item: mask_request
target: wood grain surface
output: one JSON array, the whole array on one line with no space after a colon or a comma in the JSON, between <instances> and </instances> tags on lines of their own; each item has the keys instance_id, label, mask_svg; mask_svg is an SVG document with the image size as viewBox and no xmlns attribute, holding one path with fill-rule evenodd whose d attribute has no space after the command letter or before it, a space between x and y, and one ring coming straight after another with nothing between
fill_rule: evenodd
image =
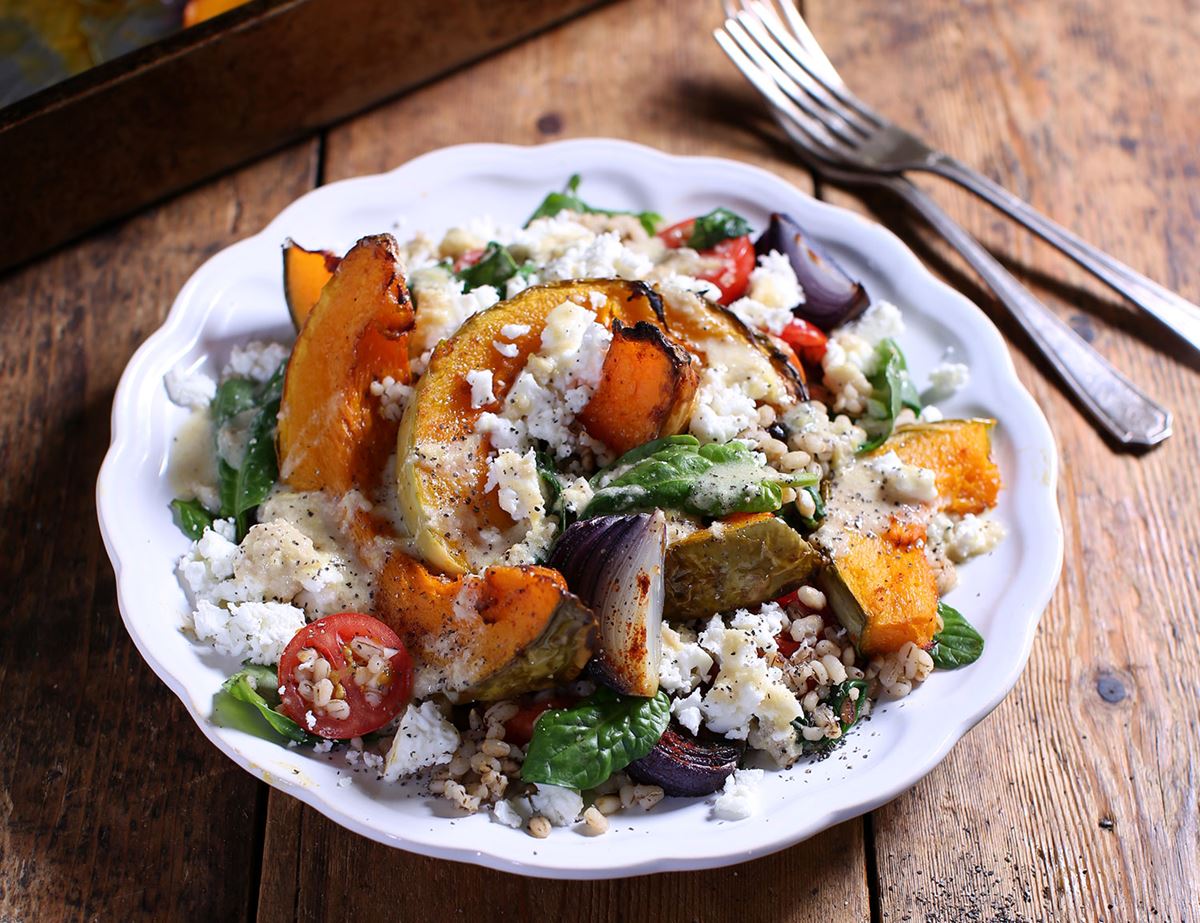
<instances>
[{"instance_id":1,"label":"wood grain surface","mask_svg":"<svg viewBox=\"0 0 1200 923\"><path fill-rule=\"evenodd\" d=\"M360 839L237 770L208 745L139 658L118 622L111 574L94 522L93 481L106 444L111 393L127 356L158 323L181 282L211 252L260 228L282 205L314 183L386 169L441 145L480 140L528 143L568 136L614 135L682 153L710 153L756 162L810 190L814 183L764 131L759 104L708 36L721 17L717 5L693 0L624 0L437 82L0 281L0 378L11 398L0 428L5 582L16 589L0 647L0 684L10 699L0 711L0 919L320 919L362 916L399 920L530 919L653 921L1186 921L1200 919L1200 725L1199 558L1200 363L1055 253L942 182L921 182L1104 354L1176 412L1176 436L1147 455L1116 454L1077 413L971 273L894 203L816 186L819 195L885 220L932 268L983 306L1010 337L1020 376L1047 413L1061 449L1060 499L1067 541L1065 571L1018 688L921 783L888 806L773 856L725 870L596 883L547 882L413 856ZM1199 18L1195 4L1152 0L963 3L808 0L808 20L850 83L885 112L985 171L1089 239L1194 300L1200 300L1195 228L1200 217Z\"/></svg>"}]
</instances>

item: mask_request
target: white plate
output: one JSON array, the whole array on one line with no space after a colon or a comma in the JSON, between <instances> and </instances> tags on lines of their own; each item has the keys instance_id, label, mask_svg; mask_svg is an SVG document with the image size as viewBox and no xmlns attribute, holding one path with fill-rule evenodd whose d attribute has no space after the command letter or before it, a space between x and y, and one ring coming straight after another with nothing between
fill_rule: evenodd
<instances>
[{"instance_id":1,"label":"white plate","mask_svg":"<svg viewBox=\"0 0 1200 923\"><path fill-rule=\"evenodd\" d=\"M1061 527L1055 497L1057 451L1046 420L1018 380L1001 335L976 306L932 276L893 234L854 214L815 200L761 169L726 160L673 156L625 142L586 138L536 147L465 145L429 153L387 174L352 179L315 189L289 206L261 233L224 250L202 265L180 292L165 324L142 345L126 368L114 400L112 442L97 487L100 526L117 575L119 604L127 628L146 661L180 698L207 737L238 764L355 832L403 849L527 874L559 878L600 878L733 864L786 847L896 797L936 766L958 739L997 705L1015 683L1026 661L1039 618L1055 586L1062 559ZM1006 484L995 516L1008 527L1009 537L995 552L962 568L962 585L948 598L985 634L986 650L976 665L954 672L938 672L904 701L883 707L831 758L771 774L760 790L761 810L746 822L716 822L704 800L667 799L650 812L617 815L609 833L599 839L560 829L544 841L490 822L484 814L449 822L447 803L417 796L413 787L376 782L373 774L355 774L347 787L337 787L348 771L340 757L288 749L209 721L214 692L238 664L188 639L178 628L187 604L172 567L188 543L171 522L166 468L171 439L187 414L167 401L162 376L177 366L197 366L217 374L235 341L291 336L281 285L280 243L289 235L305 245L343 252L360 236L387 230L402 236L421 228L436 237L451 225L485 210L500 221L522 222L548 190L559 188L573 171L585 175L585 199L608 206L655 210L673 220L727 205L762 229L770 211L787 211L834 252L851 274L862 278L872 295L901 305L908 327L901 341L918 384L948 349L972 368L971 383L944 407L948 415L997 417L994 449Z\"/></svg>"}]
</instances>

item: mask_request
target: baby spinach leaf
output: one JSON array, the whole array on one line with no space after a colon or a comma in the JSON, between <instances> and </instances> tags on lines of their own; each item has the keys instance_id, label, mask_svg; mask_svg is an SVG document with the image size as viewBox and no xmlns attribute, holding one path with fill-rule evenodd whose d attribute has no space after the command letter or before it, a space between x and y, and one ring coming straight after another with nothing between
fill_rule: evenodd
<instances>
[{"instance_id":1,"label":"baby spinach leaf","mask_svg":"<svg viewBox=\"0 0 1200 923\"><path fill-rule=\"evenodd\" d=\"M175 499L170 504L177 525L184 534L194 541L199 539L207 528L211 528L215 517L196 499Z\"/></svg>"},{"instance_id":2,"label":"baby spinach leaf","mask_svg":"<svg viewBox=\"0 0 1200 923\"><path fill-rule=\"evenodd\" d=\"M688 247L697 250L706 250L727 239L744 236L750 233L751 228L746 220L730 210L720 207L695 219L691 235L687 243Z\"/></svg>"},{"instance_id":3,"label":"baby spinach leaf","mask_svg":"<svg viewBox=\"0 0 1200 923\"><path fill-rule=\"evenodd\" d=\"M528 276L536 270L532 264L519 265L507 248L492 240L478 262L455 273L455 277L464 283L463 291L468 292L476 288L487 285L503 291L502 286L511 278L518 275Z\"/></svg>"},{"instance_id":4,"label":"baby spinach leaf","mask_svg":"<svg viewBox=\"0 0 1200 923\"><path fill-rule=\"evenodd\" d=\"M859 424L867 431L868 439L859 449L859 454L872 451L884 443L892 432L896 418L903 407L907 406L918 412L921 408L920 399L909 377L904 356L898 345L890 338L886 338L877 345L874 371L868 378L873 390L869 400L866 416L859 420Z\"/></svg>"},{"instance_id":5,"label":"baby spinach leaf","mask_svg":"<svg viewBox=\"0 0 1200 923\"><path fill-rule=\"evenodd\" d=\"M811 717L806 713L795 719L792 723L803 753L817 753L831 750L844 741L846 734L861 718L868 699L866 682L859 679L848 679L834 686L826 702L837 716L842 734L837 738L822 737L814 741L805 740L802 732L803 728L814 726ZM856 696L851 690L857 690Z\"/></svg>"},{"instance_id":6,"label":"baby spinach leaf","mask_svg":"<svg viewBox=\"0 0 1200 923\"><path fill-rule=\"evenodd\" d=\"M943 621L943 629L934 636L934 644L930 653L936 667L943 669L953 669L973 663L981 656L984 648L984 639L974 627L955 609L944 603L939 601L938 612Z\"/></svg>"},{"instance_id":7,"label":"baby spinach leaf","mask_svg":"<svg viewBox=\"0 0 1200 923\"><path fill-rule=\"evenodd\" d=\"M701 445L693 436L677 436L647 444L628 453L594 482L599 487L580 518L620 512L659 509L677 509L717 519L734 512L772 512L781 508L783 487L800 487L817 482L816 476L807 474L787 475L766 466L741 442Z\"/></svg>"},{"instance_id":8,"label":"baby spinach leaf","mask_svg":"<svg viewBox=\"0 0 1200 923\"><path fill-rule=\"evenodd\" d=\"M539 450L535 455L537 469L539 476L546 509L549 516L557 517L559 526L555 539L561 535L574 519L576 511L568 507L563 496L565 485L563 476L559 474L549 453Z\"/></svg>"},{"instance_id":9,"label":"baby spinach leaf","mask_svg":"<svg viewBox=\"0 0 1200 923\"><path fill-rule=\"evenodd\" d=\"M697 447L701 444L696 437L685 434L659 438L630 449L609 466L597 472L589 481L594 489L604 486L614 477L626 471L636 463L662 450L672 446L688 446Z\"/></svg>"},{"instance_id":10,"label":"baby spinach leaf","mask_svg":"<svg viewBox=\"0 0 1200 923\"><path fill-rule=\"evenodd\" d=\"M596 787L632 762L648 755L667 728L670 716L670 700L663 690L651 698L620 695L602 686L592 696L570 709L546 711L537 721L521 771L523 781L557 785L580 790Z\"/></svg>"},{"instance_id":11,"label":"baby spinach leaf","mask_svg":"<svg viewBox=\"0 0 1200 923\"><path fill-rule=\"evenodd\" d=\"M218 459L218 484L221 502L220 516L234 519L239 543L248 529L248 514L264 500L278 478L278 463L275 445L275 434L286 366L285 360L268 381L255 391L254 404L258 409L251 424L245 453L240 467L235 469L223 459Z\"/></svg>"},{"instance_id":12,"label":"baby spinach leaf","mask_svg":"<svg viewBox=\"0 0 1200 923\"><path fill-rule=\"evenodd\" d=\"M255 406L257 402L256 396L257 388L255 382L245 378L229 378L220 384L210 406L214 427L218 429L230 422L240 413Z\"/></svg>"},{"instance_id":13,"label":"baby spinach leaf","mask_svg":"<svg viewBox=\"0 0 1200 923\"><path fill-rule=\"evenodd\" d=\"M549 193L525 223L525 227L538 218L554 216L563 211L570 211L582 214L599 214L612 216L622 214L635 215L648 234L654 234L658 224L662 222L662 216L652 211L637 212L605 209L592 207L581 200L577 194L581 179L580 174L573 174L569 179L563 191Z\"/></svg>"},{"instance_id":14,"label":"baby spinach leaf","mask_svg":"<svg viewBox=\"0 0 1200 923\"><path fill-rule=\"evenodd\" d=\"M221 693L239 702L252 706L267 723L275 733L298 743L317 743L321 738L306 732L293 720L276 709L280 702L276 671L270 667L248 663L243 664L243 669L222 683ZM228 717L230 710L226 707L225 713ZM217 707L221 706L219 695ZM243 730L253 731L244 726Z\"/></svg>"}]
</instances>

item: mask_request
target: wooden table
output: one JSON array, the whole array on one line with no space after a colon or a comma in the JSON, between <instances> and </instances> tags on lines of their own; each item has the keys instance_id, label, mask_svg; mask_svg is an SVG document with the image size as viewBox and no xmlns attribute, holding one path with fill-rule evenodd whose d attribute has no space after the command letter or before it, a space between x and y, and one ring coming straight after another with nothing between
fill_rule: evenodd
<instances>
[{"instance_id":1,"label":"wooden table","mask_svg":"<svg viewBox=\"0 0 1200 923\"><path fill-rule=\"evenodd\" d=\"M320 183L390 168L432 148L477 139L529 143L569 136L617 135L683 153L719 154L758 163L811 190L812 178L758 136L760 106L708 36L720 17L714 1L634 0L619 2L195 190L0 280L0 376L9 404L0 424L2 579L9 601L0 640L0 919L440 919L563 920L1184 921L1200 917L1200 710L1197 612L1200 607L1200 378L1196 360L1052 252L964 195L931 181L940 199L1105 354L1176 411L1176 436L1145 457L1114 453L1063 396L1006 321L1020 374L1049 417L1060 446L1067 567L1017 689L918 786L886 807L769 858L719 871L592 883L551 883L412 856L357 838L241 771L212 748L135 652L119 621L112 574L96 528L93 485L106 446L112 391L131 352L159 324L179 287L206 256L259 229L293 198ZM809 0L809 20L852 85L892 116L962 156L1098 244L1194 300L1200 300L1196 226L1200 218L1199 17L1194 5L1148 0L965 3ZM995 315L995 306L973 277L892 203L872 200L868 207L904 237L932 267ZM858 200L818 185L816 194L859 210Z\"/></svg>"}]
</instances>

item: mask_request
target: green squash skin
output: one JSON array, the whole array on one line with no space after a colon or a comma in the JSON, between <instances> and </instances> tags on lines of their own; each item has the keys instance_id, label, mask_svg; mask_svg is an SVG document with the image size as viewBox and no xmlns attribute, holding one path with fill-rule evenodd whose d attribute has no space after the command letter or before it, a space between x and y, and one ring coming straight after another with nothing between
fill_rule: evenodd
<instances>
[{"instance_id":1,"label":"green squash skin","mask_svg":"<svg viewBox=\"0 0 1200 923\"><path fill-rule=\"evenodd\" d=\"M668 546L665 570L666 595L664 617L675 621L697 620L721 612L750 607L778 597L807 578L820 565L820 555L798 533L776 516L742 524L726 525L715 533L709 528Z\"/></svg>"},{"instance_id":2,"label":"green squash skin","mask_svg":"<svg viewBox=\"0 0 1200 923\"><path fill-rule=\"evenodd\" d=\"M571 594L565 594L540 635L502 668L467 690L457 693L453 698L459 702L479 701L488 702L514 697L523 693L553 688L576 679L595 651L598 629L595 615L579 598Z\"/></svg>"}]
</instances>

